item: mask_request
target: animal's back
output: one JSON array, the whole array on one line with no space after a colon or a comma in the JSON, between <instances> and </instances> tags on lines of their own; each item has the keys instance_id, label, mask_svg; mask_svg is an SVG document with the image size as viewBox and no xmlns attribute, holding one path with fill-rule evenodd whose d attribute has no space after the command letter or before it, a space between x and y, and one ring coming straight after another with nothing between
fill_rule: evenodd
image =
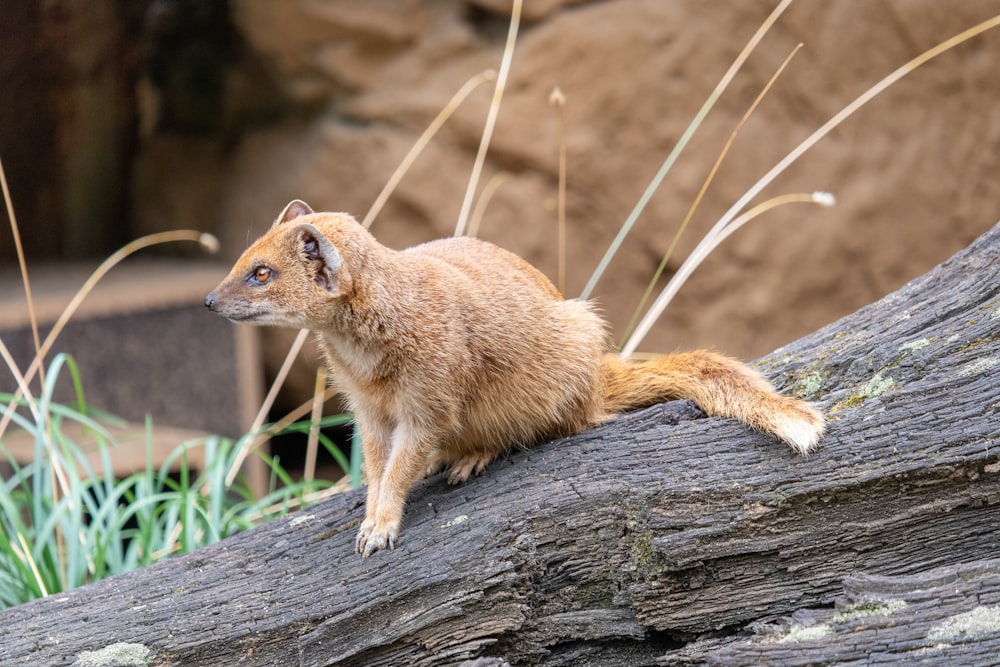
<instances>
[{"instance_id":1,"label":"animal's back","mask_svg":"<svg viewBox=\"0 0 1000 667\"><path fill-rule=\"evenodd\" d=\"M496 301L495 289L501 288L516 289L516 293L562 300L560 293L545 276L522 258L491 243L472 237L455 237L436 240L409 248L401 252L408 255L434 258L450 266L462 276L474 281L471 286L482 292L492 292Z\"/></svg>"}]
</instances>

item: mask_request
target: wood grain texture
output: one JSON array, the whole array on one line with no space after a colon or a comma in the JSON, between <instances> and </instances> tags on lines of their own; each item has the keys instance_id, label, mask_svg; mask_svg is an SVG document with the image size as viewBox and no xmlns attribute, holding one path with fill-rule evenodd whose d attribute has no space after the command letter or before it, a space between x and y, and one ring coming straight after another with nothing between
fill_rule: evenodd
<instances>
[{"instance_id":1,"label":"wood grain texture","mask_svg":"<svg viewBox=\"0 0 1000 667\"><path fill-rule=\"evenodd\" d=\"M913 575L884 576L862 575L847 578L844 596L839 596L834 609L802 610L783 622L757 625L755 639L735 643L710 655L707 662L714 666L779 664L784 666L881 664L892 663L910 665L996 665L1000 639L1000 560L983 560L941 567Z\"/></svg>"},{"instance_id":2,"label":"wood grain texture","mask_svg":"<svg viewBox=\"0 0 1000 667\"><path fill-rule=\"evenodd\" d=\"M351 550L362 512L363 490L348 494L189 555L0 613L0 665L70 665L82 651L134 641L153 649L156 665L366 665L793 664L842 662L861 665L872 652L913 665L928 647L912 639L962 604L921 616L893 615L884 627L857 620L861 632L842 642L855 620L819 640L844 651L824 654L820 644L768 642L782 617L821 613L883 581L914 581L933 568L953 568L996 556L1000 524L1000 285L1000 224L956 257L888 297L756 362L784 390L819 402L832 417L818 454L799 459L783 445L726 419L706 418L686 402L672 402L627 415L587 432L510 455L464 485L448 488L440 475L421 482L410 497L397 550L361 560ZM996 604L996 564L971 566L989 592L977 605ZM935 664L968 664L959 649L935 653ZM1000 637L988 634L965 644L996 653ZM912 610L931 601L913 585Z\"/></svg>"}]
</instances>

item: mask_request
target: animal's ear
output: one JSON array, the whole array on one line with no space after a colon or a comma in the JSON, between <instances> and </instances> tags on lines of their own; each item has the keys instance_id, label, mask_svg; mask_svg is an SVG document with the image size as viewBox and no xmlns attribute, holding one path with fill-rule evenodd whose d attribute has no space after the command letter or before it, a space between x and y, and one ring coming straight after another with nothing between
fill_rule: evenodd
<instances>
[{"instance_id":1,"label":"animal's ear","mask_svg":"<svg viewBox=\"0 0 1000 667\"><path fill-rule=\"evenodd\" d=\"M309 265L314 281L328 292L335 295L344 293L350 286L350 277L335 246L313 225L303 223L297 227L297 248L304 261Z\"/></svg>"},{"instance_id":2,"label":"animal's ear","mask_svg":"<svg viewBox=\"0 0 1000 667\"><path fill-rule=\"evenodd\" d=\"M310 206L301 200L296 199L289 202L275 221L272 226L277 226L302 216L308 215L314 213Z\"/></svg>"}]
</instances>

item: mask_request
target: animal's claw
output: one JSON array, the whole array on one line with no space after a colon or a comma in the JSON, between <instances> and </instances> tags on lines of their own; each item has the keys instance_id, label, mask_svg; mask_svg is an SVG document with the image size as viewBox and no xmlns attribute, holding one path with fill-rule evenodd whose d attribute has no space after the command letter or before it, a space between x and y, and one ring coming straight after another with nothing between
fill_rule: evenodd
<instances>
[{"instance_id":1,"label":"animal's claw","mask_svg":"<svg viewBox=\"0 0 1000 667\"><path fill-rule=\"evenodd\" d=\"M366 519L359 529L355 542L355 553L361 553L363 558L367 558L378 550L388 549L393 552L399 528L390 527L381 529L376 528L375 522Z\"/></svg>"}]
</instances>

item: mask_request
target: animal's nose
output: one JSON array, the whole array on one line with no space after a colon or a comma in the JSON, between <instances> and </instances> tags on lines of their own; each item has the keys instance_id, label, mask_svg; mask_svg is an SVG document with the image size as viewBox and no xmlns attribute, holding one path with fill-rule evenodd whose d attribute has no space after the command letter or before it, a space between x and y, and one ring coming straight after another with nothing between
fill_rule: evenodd
<instances>
[{"instance_id":1,"label":"animal's nose","mask_svg":"<svg viewBox=\"0 0 1000 667\"><path fill-rule=\"evenodd\" d=\"M214 311L217 302L217 298L214 291L206 296L204 303L205 307L209 309Z\"/></svg>"}]
</instances>

